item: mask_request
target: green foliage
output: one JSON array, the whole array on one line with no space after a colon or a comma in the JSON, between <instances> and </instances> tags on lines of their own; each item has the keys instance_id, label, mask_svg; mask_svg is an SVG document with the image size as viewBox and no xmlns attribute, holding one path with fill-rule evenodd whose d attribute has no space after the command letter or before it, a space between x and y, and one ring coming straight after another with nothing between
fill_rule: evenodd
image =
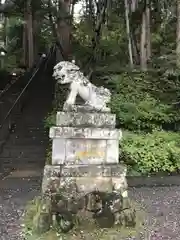
<instances>
[{"instance_id":1,"label":"green foliage","mask_svg":"<svg viewBox=\"0 0 180 240\"><path fill-rule=\"evenodd\" d=\"M112 77L108 84L113 90L111 105L113 111L117 117L117 125L132 131L123 133L123 139L120 145L122 152L121 160L128 164L131 174L150 174L160 172L175 172L179 171L180 165L180 137L179 133L164 131L163 130L168 129L175 130L175 126L180 120L180 114L179 107L174 108L173 102L177 102L179 98L180 86L179 80L176 78L172 79L168 76L161 72L161 74L147 73L142 73L136 72L130 73L125 73Z\"/></svg>"},{"instance_id":2,"label":"green foliage","mask_svg":"<svg viewBox=\"0 0 180 240\"><path fill-rule=\"evenodd\" d=\"M153 131L153 133L143 134L137 134L130 132L125 132L124 137L121 143L122 152L121 159L135 170L143 174L148 174L156 172L177 172L180 168L180 137L179 133L168 132L162 131Z\"/></svg>"},{"instance_id":3,"label":"green foliage","mask_svg":"<svg viewBox=\"0 0 180 240\"><path fill-rule=\"evenodd\" d=\"M95 67L108 65L112 63L114 64L119 63L121 58L121 66L126 66L126 62L128 61L128 57L126 39L126 32L124 23L124 19L122 19L117 15L115 14L110 17L110 19L107 25L102 26L102 29L100 41L98 45L98 66ZM74 39L73 45L76 50L74 54L78 60L85 68L89 59L92 55L92 39L95 33L93 28L92 23L87 16L83 16L80 23L76 23L73 33Z\"/></svg>"},{"instance_id":4,"label":"green foliage","mask_svg":"<svg viewBox=\"0 0 180 240\"><path fill-rule=\"evenodd\" d=\"M50 127L55 126L56 122L56 113L54 113L54 111L50 113L49 113L45 119L44 120L44 126L46 129L50 129Z\"/></svg>"},{"instance_id":5,"label":"green foliage","mask_svg":"<svg viewBox=\"0 0 180 240\"><path fill-rule=\"evenodd\" d=\"M155 79L149 74L137 73L124 73L118 76L113 76L111 81L109 83L114 92L112 96L111 107L113 112L116 113L118 125L122 126L127 129L132 130L140 130L151 131L154 129L163 129L167 125L172 124L176 122L180 119L180 113L178 109L174 109L171 101L177 101L178 97L179 85L174 86L175 83L171 84L167 78ZM168 91L174 94L172 96L167 98Z\"/></svg>"},{"instance_id":6,"label":"green foliage","mask_svg":"<svg viewBox=\"0 0 180 240\"><path fill-rule=\"evenodd\" d=\"M23 23L24 23L22 19L18 17L10 17L8 23L6 27L6 33L8 37L8 46L7 44L8 49L7 50L12 53L13 52L19 50L22 46L22 38L21 38L23 30Z\"/></svg>"}]
</instances>

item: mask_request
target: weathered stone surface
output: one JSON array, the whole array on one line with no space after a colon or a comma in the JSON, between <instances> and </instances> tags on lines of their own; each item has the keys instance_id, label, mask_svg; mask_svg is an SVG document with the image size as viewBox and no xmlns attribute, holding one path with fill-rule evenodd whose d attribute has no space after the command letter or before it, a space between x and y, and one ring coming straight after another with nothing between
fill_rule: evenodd
<instances>
[{"instance_id":1,"label":"weathered stone surface","mask_svg":"<svg viewBox=\"0 0 180 240\"><path fill-rule=\"evenodd\" d=\"M66 139L53 139L52 148L52 164L55 165L63 164L65 162L66 158Z\"/></svg>"},{"instance_id":2,"label":"weathered stone surface","mask_svg":"<svg viewBox=\"0 0 180 240\"><path fill-rule=\"evenodd\" d=\"M46 165L44 171L44 175L42 187L43 198L51 198L52 206L52 214L64 214L66 211L70 213L76 214L82 209L94 212L96 220L102 220L107 217L106 215L105 208L112 215L114 224L129 226L134 226L135 222L135 213L133 209L131 209L130 203L127 194L127 186L126 177L127 169L125 165L121 164L116 164L94 165L64 165L58 166Z\"/></svg>"},{"instance_id":3,"label":"weathered stone surface","mask_svg":"<svg viewBox=\"0 0 180 240\"><path fill-rule=\"evenodd\" d=\"M54 140L53 138L52 155L52 163L53 165L62 164L91 164L114 163L118 163L119 161L119 141L115 139L114 140L98 139L65 139L55 138Z\"/></svg>"},{"instance_id":4,"label":"weathered stone surface","mask_svg":"<svg viewBox=\"0 0 180 240\"><path fill-rule=\"evenodd\" d=\"M87 113L77 112L58 112L56 118L56 124L57 126L80 127L86 127L105 128L115 128L116 121L116 117L115 114L104 113L100 113L94 112L96 113L91 113L85 112Z\"/></svg>"},{"instance_id":5,"label":"weathered stone surface","mask_svg":"<svg viewBox=\"0 0 180 240\"><path fill-rule=\"evenodd\" d=\"M50 192L56 192L59 187L60 181L59 183L60 173L60 166L54 166L52 167L51 165L47 165L44 167L44 171L42 185L42 191L43 193L47 191Z\"/></svg>"},{"instance_id":6,"label":"weathered stone surface","mask_svg":"<svg viewBox=\"0 0 180 240\"><path fill-rule=\"evenodd\" d=\"M76 182L78 189L79 192L84 192L82 193L86 194L90 192L96 191L101 192L112 192L113 190L112 181L110 177L104 177L98 176L100 177L78 177L76 178Z\"/></svg>"},{"instance_id":7,"label":"weathered stone surface","mask_svg":"<svg viewBox=\"0 0 180 240\"><path fill-rule=\"evenodd\" d=\"M115 140L119 140L122 138L122 134L121 130L116 129L100 128L85 128L67 127L52 127L49 134L50 138L64 138L62 139L70 138L74 138L81 139L79 138L88 139L105 139L109 140L113 139Z\"/></svg>"},{"instance_id":8,"label":"weathered stone surface","mask_svg":"<svg viewBox=\"0 0 180 240\"><path fill-rule=\"evenodd\" d=\"M77 192L81 192L85 193L97 190L100 191L106 191L110 192L113 190L118 190L118 192L123 192L127 189L126 176L126 168L124 165L116 164L112 165L90 165L84 166L76 165L70 166L64 165L58 166L46 165L44 169L44 176L42 186L43 193L52 192L56 191L57 193L60 189L64 188L73 194L73 189L77 189Z\"/></svg>"},{"instance_id":9,"label":"weathered stone surface","mask_svg":"<svg viewBox=\"0 0 180 240\"><path fill-rule=\"evenodd\" d=\"M123 194L127 189L128 187L126 177L123 173L121 176L122 177L112 177L112 181L113 187L114 190L119 192Z\"/></svg>"},{"instance_id":10,"label":"weathered stone surface","mask_svg":"<svg viewBox=\"0 0 180 240\"><path fill-rule=\"evenodd\" d=\"M54 177L52 178L69 177L86 177L84 176L91 177L99 177L97 176L111 177L118 178L125 177L127 172L127 167L123 164L104 164L106 165L101 164L97 164L97 165L59 165L60 166L46 165L44 168L44 174L47 178Z\"/></svg>"}]
</instances>

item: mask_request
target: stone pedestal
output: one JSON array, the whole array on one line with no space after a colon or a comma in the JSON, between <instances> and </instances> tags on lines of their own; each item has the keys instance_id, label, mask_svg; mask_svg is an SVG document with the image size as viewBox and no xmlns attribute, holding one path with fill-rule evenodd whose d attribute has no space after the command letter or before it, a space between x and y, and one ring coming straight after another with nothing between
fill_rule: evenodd
<instances>
[{"instance_id":1,"label":"stone pedestal","mask_svg":"<svg viewBox=\"0 0 180 240\"><path fill-rule=\"evenodd\" d=\"M67 211L77 213L78 210L83 209L94 212L102 212L107 205L115 215L115 223L119 223L120 219L119 214L124 208L128 209L127 204L128 197L127 190L126 174L127 170L125 165L119 163L119 142L122 137L122 132L115 128L115 115L108 113L86 112L57 112L56 125L50 129L50 137L52 140L52 165L46 165L44 171L44 176L42 186L42 190L43 196L48 196L53 199L53 197L59 195L58 201L51 200L56 203L53 209L54 212L64 210L65 207ZM100 200L96 200L98 194Z\"/></svg>"}]
</instances>

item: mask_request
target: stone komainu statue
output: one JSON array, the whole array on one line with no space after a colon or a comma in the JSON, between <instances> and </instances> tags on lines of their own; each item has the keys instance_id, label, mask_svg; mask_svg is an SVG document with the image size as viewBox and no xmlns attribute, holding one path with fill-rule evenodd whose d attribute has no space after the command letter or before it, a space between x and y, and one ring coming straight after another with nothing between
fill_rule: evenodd
<instances>
[{"instance_id":1,"label":"stone komainu statue","mask_svg":"<svg viewBox=\"0 0 180 240\"><path fill-rule=\"evenodd\" d=\"M85 105L88 109L103 112L110 112L110 108L107 107L107 103L109 103L111 99L111 94L109 90L103 87L97 87L90 82L83 74L78 66L71 62L65 61L61 61L63 62L59 62L54 68L54 70L53 77L61 84L70 84L70 92L64 104L64 106L63 110L65 111L72 110L76 111L76 106L75 104L77 95L78 95L85 101Z\"/></svg>"}]
</instances>

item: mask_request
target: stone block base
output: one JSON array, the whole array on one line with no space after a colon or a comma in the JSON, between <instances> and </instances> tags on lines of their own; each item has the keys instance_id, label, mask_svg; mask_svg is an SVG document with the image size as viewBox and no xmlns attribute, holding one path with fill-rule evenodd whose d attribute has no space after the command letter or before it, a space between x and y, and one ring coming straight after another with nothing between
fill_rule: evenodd
<instances>
[{"instance_id":1,"label":"stone block base","mask_svg":"<svg viewBox=\"0 0 180 240\"><path fill-rule=\"evenodd\" d=\"M125 166L121 164L109 164L105 165L60 165L56 166L52 165L46 165L44 169L44 176L42 186L42 190L43 194L50 192L55 192L53 191L59 192L63 188L69 188L73 191L77 191L79 193L86 194L90 192L96 191L103 192L108 192L117 191L122 194L127 195L127 193L123 193L127 191L126 173L127 171Z\"/></svg>"},{"instance_id":2,"label":"stone block base","mask_svg":"<svg viewBox=\"0 0 180 240\"><path fill-rule=\"evenodd\" d=\"M130 208L127 189L126 174L127 170L125 165L119 163L119 141L122 137L122 133L120 129L115 129L115 114L107 113L87 111L84 107L76 106L78 112L58 112L56 119L56 126L50 128L49 136L52 140L52 165L46 165L44 169L44 175L42 185L42 195L44 202L50 202L51 212L53 218L53 222L57 222L58 217L60 219L59 223L65 220L65 226L69 221L69 226L72 226L70 218L70 215L76 215L79 211L83 210L91 212L98 219L104 218L108 219L112 218L114 224L120 224L125 221L127 225L134 224L135 216L133 211L128 211ZM86 110L84 114L82 110ZM107 217L108 214L111 218Z\"/></svg>"},{"instance_id":3,"label":"stone block base","mask_svg":"<svg viewBox=\"0 0 180 240\"><path fill-rule=\"evenodd\" d=\"M45 201L50 198L52 215L56 219L57 214L66 218L69 214L76 215L79 211L84 210L93 213L95 218L100 219L107 218L106 213L113 218L114 224L122 224L123 219L125 219L126 223L130 225L135 223L135 212L131 208L129 201L127 192L126 171L127 171L125 166L121 164L110 164L106 165L68 165L55 166L51 165L46 165L44 171L44 176L42 186L42 196ZM124 215L128 210L128 217Z\"/></svg>"}]
</instances>

